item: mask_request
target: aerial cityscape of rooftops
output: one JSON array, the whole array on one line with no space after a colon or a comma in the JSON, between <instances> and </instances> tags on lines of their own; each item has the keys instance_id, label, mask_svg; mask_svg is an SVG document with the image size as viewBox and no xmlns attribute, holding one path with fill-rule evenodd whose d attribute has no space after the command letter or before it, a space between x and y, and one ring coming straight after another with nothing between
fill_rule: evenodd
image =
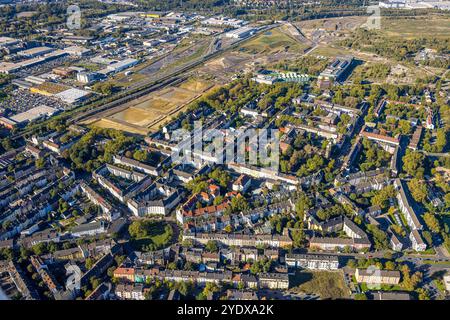
<instances>
[{"instance_id":1,"label":"aerial cityscape of rooftops","mask_svg":"<svg viewBox=\"0 0 450 320\"><path fill-rule=\"evenodd\" d=\"M194 0L172 1L150 0L82 0L78 1L0 0L0 300L450 300L450 1L391 0L377 1L349 0Z\"/></svg>"}]
</instances>

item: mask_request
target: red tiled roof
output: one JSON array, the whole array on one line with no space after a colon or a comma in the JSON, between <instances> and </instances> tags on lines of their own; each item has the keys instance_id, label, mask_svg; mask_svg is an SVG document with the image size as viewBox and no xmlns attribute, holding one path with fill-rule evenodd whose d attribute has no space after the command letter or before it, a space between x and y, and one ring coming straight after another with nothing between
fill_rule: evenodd
<instances>
[{"instance_id":1,"label":"red tiled roof","mask_svg":"<svg viewBox=\"0 0 450 320\"><path fill-rule=\"evenodd\" d=\"M133 268L123 268L119 267L114 271L114 275L134 275L135 273L135 269Z\"/></svg>"}]
</instances>

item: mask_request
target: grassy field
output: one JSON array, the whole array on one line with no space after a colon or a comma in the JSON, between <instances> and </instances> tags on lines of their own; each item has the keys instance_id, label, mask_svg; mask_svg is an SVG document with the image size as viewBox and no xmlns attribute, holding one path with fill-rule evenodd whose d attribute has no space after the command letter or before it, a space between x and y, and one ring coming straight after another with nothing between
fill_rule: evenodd
<instances>
[{"instance_id":1,"label":"grassy field","mask_svg":"<svg viewBox=\"0 0 450 320\"><path fill-rule=\"evenodd\" d=\"M384 284L380 285L373 285L369 287L366 283L360 283L359 285L361 289L361 291L365 292L374 290L376 287L376 290L389 291L404 291L404 288L399 285L388 285Z\"/></svg>"},{"instance_id":2,"label":"grassy field","mask_svg":"<svg viewBox=\"0 0 450 320\"><path fill-rule=\"evenodd\" d=\"M450 33L450 19L438 16L427 16L425 17L390 18L386 18L382 19L380 32L384 33L390 36L396 37L409 38L407 39L420 38L430 36L440 38L448 38Z\"/></svg>"},{"instance_id":3,"label":"grassy field","mask_svg":"<svg viewBox=\"0 0 450 320\"><path fill-rule=\"evenodd\" d=\"M329 31L337 31L348 30L353 29L363 24L367 21L367 17L361 16L349 16L347 17L342 17L330 18L318 19L306 20L298 22L297 25L301 28L302 32L308 33L309 31L319 29L323 29Z\"/></svg>"},{"instance_id":4,"label":"grassy field","mask_svg":"<svg viewBox=\"0 0 450 320\"><path fill-rule=\"evenodd\" d=\"M283 32L279 28L275 28L245 43L241 48L242 50L247 51L251 53L266 54L274 53L286 49L292 51L303 51L306 47L290 36Z\"/></svg>"},{"instance_id":5,"label":"grassy field","mask_svg":"<svg viewBox=\"0 0 450 320\"><path fill-rule=\"evenodd\" d=\"M349 51L343 48L334 47L330 46L319 46L310 54L316 56L333 57L340 55L349 55L350 53Z\"/></svg>"},{"instance_id":6,"label":"grassy field","mask_svg":"<svg viewBox=\"0 0 450 320\"><path fill-rule=\"evenodd\" d=\"M319 295L323 299L341 299L349 297L349 289L346 287L343 274L339 272L329 272L325 271L309 272L299 272L298 270L292 280L293 287L291 291L307 293L313 293Z\"/></svg>"},{"instance_id":7,"label":"grassy field","mask_svg":"<svg viewBox=\"0 0 450 320\"><path fill-rule=\"evenodd\" d=\"M159 221L144 221L140 222L133 222L138 223L145 229L145 235L136 237L132 236L131 244L134 249L141 251L148 251L157 250L165 247L169 244L171 240L173 235L173 231L171 226L165 222ZM132 228L130 225L130 230Z\"/></svg>"},{"instance_id":8,"label":"grassy field","mask_svg":"<svg viewBox=\"0 0 450 320\"><path fill-rule=\"evenodd\" d=\"M311 22L304 22L305 28L301 27L305 34L311 36L312 31L311 24L316 28L329 31L327 40L325 40L314 50L309 54L329 57L333 57L337 55L352 55L362 61L383 64L391 67L391 73L386 77L379 78L367 77L371 82L378 82L382 81L395 84L406 84L415 83L416 79L422 78L432 75L442 75L445 71L444 69L430 66L423 66L417 67L409 61L396 59L396 54L391 54L387 51L377 54L370 50L373 46L379 46L383 47L383 40L376 40L379 36L394 42L398 40L399 42L423 39L424 38L442 40L447 39L450 32L450 18L440 15L428 15L425 17L420 16L400 17L383 17L381 23L381 29L371 31L378 34L373 45L360 48L347 49L340 46L340 41L344 41L345 38L352 34L352 28L345 28L351 21L336 19L322 19ZM342 26L343 28L338 27L338 31L339 37L335 37L333 30L335 26ZM355 69L355 72L362 71L366 66ZM371 39L367 39L369 43Z\"/></svg>"}]
</instances>

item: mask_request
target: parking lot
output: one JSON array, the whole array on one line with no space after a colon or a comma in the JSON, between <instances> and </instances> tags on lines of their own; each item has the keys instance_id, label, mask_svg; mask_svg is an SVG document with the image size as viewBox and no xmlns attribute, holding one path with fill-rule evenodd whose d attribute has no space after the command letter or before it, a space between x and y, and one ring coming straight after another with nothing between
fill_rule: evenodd
<instances>
[{"instance_id":1,"label":"parking lot","mask_svg":"<svg viewBox=\"0 0 450 320\"><path fill-rule=\"evenodd\" d=\"M11 92L9 97L0 102L0 106L4 108L8 108L12 110L14 114L24 112L32 108L44 105L55 108L60 109L64 109L68 106L65 103L61 102L56 99L38 94L32 93L27 90L18 89Z\"/></svg>"}]
</instances>

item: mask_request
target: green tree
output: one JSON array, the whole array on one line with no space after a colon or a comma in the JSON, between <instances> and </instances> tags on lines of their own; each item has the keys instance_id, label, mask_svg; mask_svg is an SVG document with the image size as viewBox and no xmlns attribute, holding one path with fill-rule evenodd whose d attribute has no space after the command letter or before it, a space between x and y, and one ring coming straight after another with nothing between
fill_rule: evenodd
<instances>
[{"instance_id":1,"label":"green tree","mask_svg":"<svg viewBox=\"0 0 450 320\"><path fill-rule=\"evenodd\" d=\"M440 225L438 220L432 213L426 212L423 216L425 222L430 230L437 233L440 232Z\"/></svg>"},{"instance_id":2,"label":"green tree","mask_svg":"<svg viewBox=\"0 0 450 320\"><path fill-rule=\"evenodd\" d=\"M218 252L218 245L216 241L208 241L205 247L206 250L210 252Z\"/></svg>"},{"instance_id":3,"label":"green tree","mask_svg":"<svg viewBox=\"0 0 450 320\"><path fill-rule=\"evenodd\" d=\"M424 159L425 159L423 154L419 152L413 151L412 152L408 150L404 156L403 159L403 170L408 174L419 179L422 179L424 174L425 169L424 168Z\"/></svg>"},{"instance_id":4,"label":"green tree","mask_svg":"<svg viewBox=\"0 0 450 320\"><path fill-rule=\"evenodd\" d=\"M427 198L428 190L427 192L427 187L425 182L416 178L412 178L408 183L408 187L414 200L418 202L419 203L424 203Z\"/></svg>"},{"instance_id":5,"label":"green tree","mask_svg":"<svg viewBox=\"0 0 450 320\"><path fill-rule=\"evenodd\" d=\"M385 264L385 269L388 270L395 270L396 266L395 262L391 261L386 261Z\"/></svg>"},{"instance_id":6,"label":"green tree","mask_svg":"<svg viewBox=\"0 0 450 320\"><path fill-rule=\"evenodd\" d=\"M130 236L135 239L147 237L148 233L145 223L142 221L133 221L130 225L128 229Z\"/></svg>"},{"instance_id":7,"label":"green tree","mask_svg":"<svg viewBox=\"0 0 450 320\"><path fill-rule=\"evenodd\" d=\"M396 192L394 187L393 185L389 185L380 190L372 197L371 201L372 205L378 205L382 208L384 209L388 207L389 205L389 199L395 197Z\"/></svg>"},{"instance_id":8,"label":"green tree","mask_svg":"<svg viewBox=\"0 0 450 320\"><path fill-rule=\"evenodd\" d=\"M136 150L133 154L133 158L138 161L142 162L146 162L148 160L149 156L148 152L144 150Z\"/></svg>"}]
</instances>

